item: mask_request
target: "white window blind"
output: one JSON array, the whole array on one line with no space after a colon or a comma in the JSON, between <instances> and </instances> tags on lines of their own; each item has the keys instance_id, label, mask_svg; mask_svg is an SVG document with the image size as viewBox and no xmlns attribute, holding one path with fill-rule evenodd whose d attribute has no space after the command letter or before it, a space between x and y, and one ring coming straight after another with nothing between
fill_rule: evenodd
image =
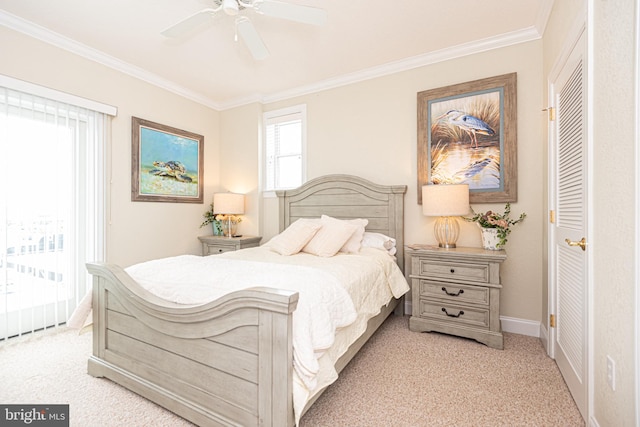
<instances>
[{"instance_id":1,"label":"white window blind","mask_svg":"<svg viewBox=\"0 0 640 427\"><path fill-rule=\"evenodd\" d=\"M85 267L86 261L104 261L104 211L105 187L104 183L105 145L109 116L92 110L0 86L0 158L4 166L0 169L0 340L65 323L79 302L92 285Z\"/></svg>"},{"instance_id":2,"label":"white window blind","mask_svg":"<svg viewBox=\"0 0 640 427\"><path fill-rule=\"evenodd\" d=\"M297 187L303 183L305 179L306 106L301 105L295 107L264 113L263 184L263 191L267 192Z\"/></svg>"}]
</instances>

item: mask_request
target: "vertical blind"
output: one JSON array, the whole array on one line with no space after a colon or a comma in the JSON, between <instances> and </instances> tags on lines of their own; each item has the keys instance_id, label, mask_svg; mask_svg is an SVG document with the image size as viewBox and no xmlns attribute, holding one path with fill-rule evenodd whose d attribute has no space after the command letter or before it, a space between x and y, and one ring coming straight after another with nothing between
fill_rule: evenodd
<instances>
[{"instance_id":1,"label":"vertical blind","mask_svg":"<svg viewBox=\"0 0 640 427\"><path fill-rule=\"evenodd\" d=\"M104 257L104 187L105 141L110 117L103 113L0 86L0 157L3 165L0 169L0 340L64 324L92 284L84 264L89 261L102 261Z\"/></svg>"}]
</instances>

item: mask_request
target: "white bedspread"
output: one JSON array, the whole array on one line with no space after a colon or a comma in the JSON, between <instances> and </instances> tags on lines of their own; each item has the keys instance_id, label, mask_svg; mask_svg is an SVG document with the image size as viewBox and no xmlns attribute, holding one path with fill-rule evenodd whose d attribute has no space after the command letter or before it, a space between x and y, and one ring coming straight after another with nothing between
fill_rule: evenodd
<instances>
[{"instance_id":1,"label":"white bedspread","mask_svg":"<svg viewBox=\"0 0 640 427\"><path fill-rule=\"evenodd\" d=\"M206 303L235 290L261 286L297 291L299 295L298 307L293 314L294 404L297 423L300 416L300 412L317 387L323 387L337 378L336 371L321 374L322 384L318 385L320 366L318 360L334 342L337 330L351 324L358 319L358 325L354 333L361 334L366 326L366 321L380 312L380 308L389 303L392 297L399 298L409 290L406 280L392 258L385 251L364 247L359 254L341 254L328 258L302 253L291 256L282 256L265 247L257 247L239 251L204 257L188 255L149 261L126 268L126 272L143 287L165 300L187 304ZM332 349L331 358L338 359L357 336L343 341L341 350Z\"/></svg>"},{"instance_id":2,"label":"white bedspread","mask_svg":"<svg viewBox=\"0 0 640 427\"><path fill-rule=\"evenodd\" d=\"M311 389L315 387L315 377L319 369L316 357L333 344L336 329L350 324L355 320L357 313L349 294L340 284L337 278L319 269L305 266L269 263L236 259L227 259L217 256L204 257L187 255L155 260L132 266L126 269L133 279L152 293L166 300L184 304L197 304L209 302L233 291L258 286L262 286L299 291L299 299L297 308L293 314L293 335L294 367L307 387Z\"/></svg>"}]
</instances>

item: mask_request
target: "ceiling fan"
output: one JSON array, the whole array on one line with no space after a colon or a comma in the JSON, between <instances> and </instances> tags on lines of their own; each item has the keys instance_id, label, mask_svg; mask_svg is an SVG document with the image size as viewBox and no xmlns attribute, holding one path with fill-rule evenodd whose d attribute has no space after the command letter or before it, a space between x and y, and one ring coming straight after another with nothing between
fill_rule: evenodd
<instances>
[{"instance_id":1,"label":"ceiling fan","mask_svg":"<svg viewBox=\"0 0 640 427\"><path fill-rule=\"evenodd\" d=\"M213 17L222 12L229 16L235 17L236 39L239 35L255 59L262 60L269 56L269 52L261 37L248 17L239 13L250 8L259 14L301 23L321 26L327 21L327 14L325 10L313 7L272 0L213 0L213 8L206 8L186 18L167 28L160 33L166 37L171 38L180 37L203 24L211 21Z\"/></svg>"}]
</instances>

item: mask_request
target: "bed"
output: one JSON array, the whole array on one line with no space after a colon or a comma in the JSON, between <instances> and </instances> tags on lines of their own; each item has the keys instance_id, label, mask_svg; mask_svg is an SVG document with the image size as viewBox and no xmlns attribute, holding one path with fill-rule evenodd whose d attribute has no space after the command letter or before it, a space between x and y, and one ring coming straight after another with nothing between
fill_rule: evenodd
<instances>
[{"instance_id":1,"label":"bed","mask_svg":"<svg viewBox=\"0 0 640 427\"><path fill-rule=\"evenodd\" d=\"M93 353L88 362L88 373L96 377L105 377L139 394L200 426L230 425L293 426L328 386L322 383L294 410L294 379L293 318L299 302L298 292L270 287L252 287L230 293L203 304L179 304L159 297L139 284L120 266L92 263L86 266L93 277ZM404 267L403 216L404 185L384 186L351 175L329 175L309 181L299 188L278 192L280 219L279 227L282 232L298 220L326 215L344 220L362 218L367 220L366 232L383 234L395 240L395 259L400 271ZM331 362L336 372L340 372L392 311L402 314L402 298L398 295L381 306L378 314L368 320L357 339L350 339L348 347Z\"/></svg>"}]
</instances>

